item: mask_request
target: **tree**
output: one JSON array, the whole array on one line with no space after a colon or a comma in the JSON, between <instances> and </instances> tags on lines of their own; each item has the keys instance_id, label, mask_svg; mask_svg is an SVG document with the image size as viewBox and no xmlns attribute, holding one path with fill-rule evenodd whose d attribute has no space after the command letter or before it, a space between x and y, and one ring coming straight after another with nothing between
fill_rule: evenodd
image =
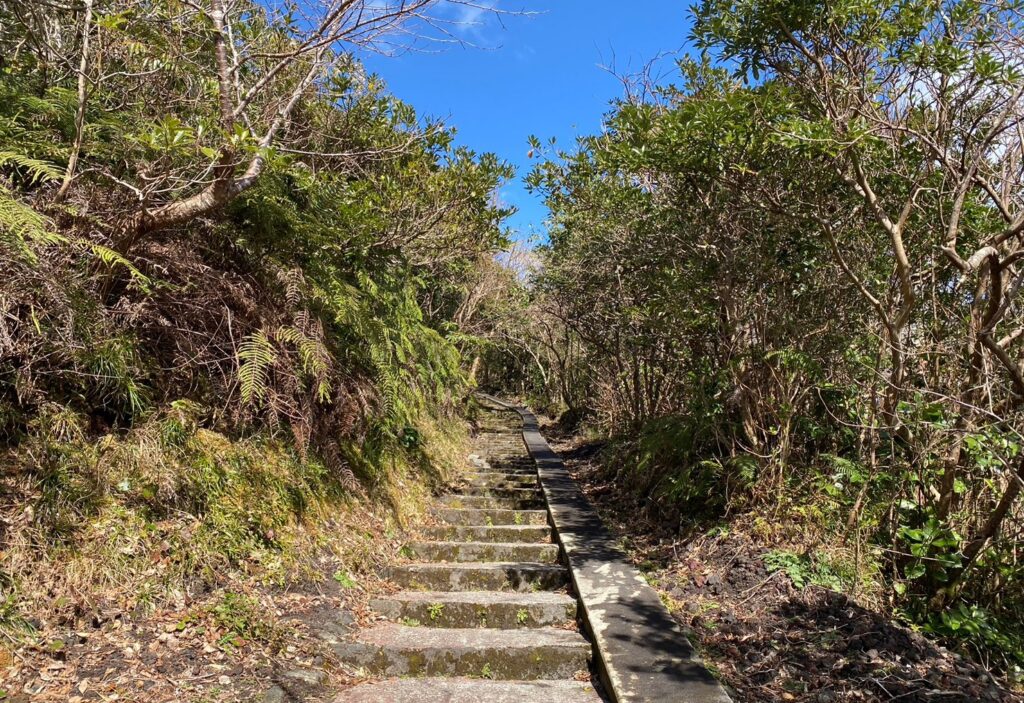
<instances>
[{"instance_id":1,"label":"tree","mask_svg":"<svg viewBox=\"0 0 1024 703\"><path fill-rule=\"evenodd\" d=\"M825 156L854 198L845 214L828 202L809 213L827 237L837 262L876 312L889 359L882 411L888 425L908 439L910 431L899 410L911 386L922 386L945 400L953 422L938 486L933 487L939 519L947 518L957 500L956 486L966 470L962 440L983 425L1016 411L1024 399L1024 376L1010 349L1020 337L1022 320L1016 300L1024 275L1018 263L1024 254L1024 195L1021 187L1024 156L1024 87L1021 7L1013 1L984 6L973 1L900 5L844 3L814 6L756 0L752 2L704 2L695 33L705 47L715 46L756 78L761 72L786 82L804 95L805 112L784 126L783 136L801 153ZM859 217L862 212L887 239L894 272L881 287L851 266L835 228L844 217ZM943 369L925 360L956 349L965 363ZM1017 472L1007 467L1002 505L1019 491Z\"/></svg>"},{"instance_id":2,"label":"tree","mask_svg":"<svg viewBox=\"0 0 1024 703\"><path fill-rule=\"evenodd\" d=\"M389 51L418 41L453 41L450 6L471 4L468 0L315 0L311 2L232 0L112 0L98 4L90 0L77 7L79 22L66 24L43 5L15 3L5 11L24 28L39 62L77 74L76 136L58 198L65 197L77 172L84 137L91 102L94 115L128 101L150 115L149 132L137 134L136 158L120 173L106 172L110 181L131 192L135 203L120 214L111 234L114 250L127 256L140 239L224 207L256 182L272 160L287 152L309 157L345 157L332 151L339 144L295 125L295 119L315 96L339 102L359 79L359 67L351 61L351 50ZM204 119L197 106L215 103L214 119ZM43 77L42 91L55 76Z\"/></svg>"},{"instance_id":3,"label":"tree","mask_svg":"<svg viewBox=\"0 0 1024 703\"><path fill-rule=\"evenodd\" d=\"M1000 596L1006 582L1020 577L1022 407L1020 352L1024 312L1018 296L1024 279L1024 106L1021 8L1017 2L796 3L783 0L707 0L697 7L694 36L705 57L680 63L680 84L655 86L648 78L609 109L600 134L580 139L575 148L546 154L529 181L546 198L554 222L533 290L559 320L560 333L575 339L587 371L584 401L610 435L626 431L608 475L636 493L662 520L680 520L712 510L754 509L780 521L787 510L819 509L828 516L821 532L887 550L880 560L902 605L935 631L953 632L940 615L955 600L991 610L1004 625L981 646L1020 651L1005 643L1024 602ZM547 330L535 324L530 337L539 349ZM562 373L549 359L546 376Z\"/></svg>"}]
</instances>

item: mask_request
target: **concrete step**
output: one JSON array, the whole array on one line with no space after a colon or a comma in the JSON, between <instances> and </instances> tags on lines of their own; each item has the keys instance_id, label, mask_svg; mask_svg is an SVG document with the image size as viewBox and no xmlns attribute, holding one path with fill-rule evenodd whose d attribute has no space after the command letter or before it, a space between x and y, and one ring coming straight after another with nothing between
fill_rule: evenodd
<instances>
[{"instance_id":1,"label":"concrete step","mask_svg":"<svg viewBox=\"0 0 1024 703\"><path fill-rule=\"evenodd\" d=\"M407 626L385 623L357 632L348 640L332 646L338 656L350 666L362 669L372 675L395 676L479 676L483 678L499 680L570 679L579 672L587 670L591 654L591 644L576 631L553 628L509 630L487 629L451 629Z\"/></svg>"},{"instance_id":2,"label":"concrete step","mask_svg":"<svg viewBox=\"0 0 1024 703\"><path fill-rule=\"evenodd\" d=\"M457 484L453 487L453 491L468 494L477 494L505 496L510 492L515 491L539 491L541 486L534 481L528 483L512 481L489 482L485 483L477 481L464 481Z\"/></svg>"},{"instance_id":3,"label":"concrete step","mask_svg":"<svg viewBox=\"0 0 1024 703\"><path fill-rule=\"evenodd\" d=\"M334 699L333 703L600 703L600 698L590 683L571 681L499 681L457 678L447 679L398 679L366 683L347 690Z\"/></svg>"},{"instance_id":4,"label":"concrete step","mask_svg":"<svg viewBox=\"0 0 1024 703\"><path fill-rule=\"evenodd\" d=\"M529 525L533 526L548 525L548 514L546 510L514 510L459 508L441 508L433 511L438 518L449 524L458 525L480 526Z\"/></svg>"},{"instance_id":5,"label":"concrete step","mask_svg":"<svg viewBox=\"0 0 1024 703\"><path fill-rule=\"evenodd\" d=\"M487 463L491 471L529 471L536 474L537 468L536 462L527 457L492 457Z\"/></svg>"},{"instance_id":6,"label":"concrete step","mask_svg":"<svg viewBox=\"0 0 1024 703\"><path fill-rule=\"evenodd\" d=\"M498 488L537 488L539 484L537 475L519 475L490 472L488 473L474 473L464 474L462 478L464 485L478 486Z\"/></svg>"},{"instance_id":7,"label":"concrete step","mask_svg":"<svg viewBox=\"0 0 1024 703\"><path fill-rule=\"evenodd\" d=\"M539 475L536 467L496 467L488 465L489 466L475 466L466 471L464 475L481 475L485 476L493 475L516 478L535 478Z\"/></svg>"},{"instance_id":8,"label":"concrete step","mask_svg":"<svg viewBox=\"0 0 1024 703\"><path fill-rule=\"evenodd\" d=\"M539 496L531 498L501 498L489 496L456 494L442 496L441 501L445 506L453 508L476 508L514 510L538 510L546 507L545 501Z\"/></svg>"},{"instance_id":9,"label":"concrete step","mask_svg":"<svg viewBox=\"0 0 1024 703\"><path fill-rule=\"evenodd\" d=\"M477 481L465 481L456 485L454 490L458 492L469 493L473 494L479 489L498 491L529 490L536 491L540 490L540 486L536 482L498 481L483 482Z\"/></svg>"},{"instance_id":10,"label":"concrete step","mask_svg":"<svg viewBox=\"0 0 1024 703\"><path fill-rule=\"evenodd\" d=\"M392 567L388 573L389 580L404 589L438 591L526 591L555 590L565 587L568 582L568 572L563 566L554 564L509 562L505 563L413 563Z\"/></svg>"},{"instance_id":11,"label":"concrete step","mask_svg":"<svg viewBox=\"0 0 1024 703\"><path fill-rule=\"evenodd\" d=\"M492 462L472 464L466 466L466 473L499 473L504 475L519 476L530 476L535 477L538 473L536 465L532 462L524 464L509 464L504 462L492 461Z\"/></svg>"},{"instance_id":12,"label":"concrete step","mask_svg":"<svg viewBox=\"0 0 1024 703\"><path fill-rule=\"evenodd\" d=\"M420 532L428 539L440 541L485 542L506 543L518 542L523 543L551 543L553 539L552 530L546 525L489 525L444 525L421 528Z\"/></svg>"},{"instance_id":13,"label":"concrete step","mask_svg":"<svg viewBox=\"0 0 1024 703\"><path fill-rule=\"evenodd\" d=\"M486 591L464 592L440 592L407 591L371 601L371 609L392 621L415 621L424 626L447 628L466 628L483 627L503 629L532 628L559 625L576 620L577 600L563 593L546 592L524 593Z\"/></svg>"},{"instance_id":14,"label":"concrete step","mask_svg":"<svg viewBox=\"0 0 1024 703\"><path fill-rule=\"evenodd\" d=\"M475 455L469 455L466 461L472 465L483 464L517 468L532 467L536 465L535 461L524 453L521 439L517 438L513 443L519 445L511 447L495 447Z\"/></svg>"},{"instance_id":15,"label":"concrete step","mask_svg":"<svg viewBox=\"0 0 1024 703\"><path fill-rule=\"evenodd\" d=\"M465 485L458 490L463 495L472 495L513 499L531 499L541 497L541 494L539 486L525 488L521 487L507 488L469 485Z\"/></svg>"},{"instance_id":16,"label":"concrete step","mask_svg":"<svg viewBox=\"0 0 1024 703\"><path fill-rule=\"evenodd\" d=\"M413 542L407 545L408 550L413 558L426 561L447 562L514 562L518 561L544 563L557 563L560 555L560 547L555 544L545 544L512 542L506 543L480 542Z\"/></svg>"}]
</instances>

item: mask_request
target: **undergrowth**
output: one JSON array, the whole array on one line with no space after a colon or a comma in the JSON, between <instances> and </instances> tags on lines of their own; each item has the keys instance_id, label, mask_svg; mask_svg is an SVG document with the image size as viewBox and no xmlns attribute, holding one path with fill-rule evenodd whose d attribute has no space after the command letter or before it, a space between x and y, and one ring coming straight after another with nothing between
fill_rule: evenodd
<instances>
[{"instance_id":1,"label":"undergrowth","mask_svg":"<svg viewBox=\"0 0 1024 703\"><path fill-rule=\"evenodd\" d=\"M959 564L964 538L930 520L917 520L887 499L887 492L895 477L882 472L870 478L857 462L830 451L807 451L789 465L771 466L771 458L739 453L724 453L709 425L713 417L672 415L656 419L607 443L600 457L601 474L634 500L639 514L652 523L672 527L676 535L707 536L731 532L746 532L763 550L762 561L769 574L781 573L798 589L814 587L843 593L918 630L926 632L1006 673L1012 682L1021 680L1024 663L1024 639L1012 618L1013 596L1003 600L1008 608L1002 613L962 598L936 612L915 591L923 579L941 577L941 569L954 570ZM898 572L892 566L893 539L910 546ZM757 480L767 475L781 476L767 493ZM849 528L847 519L855 505L862 513L856 529ZM903 522L895 535L885 522L893 517ZM1015 565L992 563L1012 577Z\"/></svg>"},{"instance_id":2,"label":"undergrowth","mask_svg":"<svg viewBox=\"0 0 1024 703\"><path fill-rule=\"evenodd\" d=\"M375 570L385 559L376 535L359 528L359 513L369 504L381 507L395 531L422 508L433 482L447 479L444 470L463 447L457 422L424 421L416 443L395 444L387 451L348 444L344 449L375 477L368 490L352 492L341 474L332 471L313 454L300 455L289 438L262 434L236 439L202 426L205 408L179 400L122 435L87 436L82 419L64 411L40 416L35 432L24 440L14 458L16 468L3 476L3 519L8 523L7 546L0 561L0 632L17 641L31 641L34 627L74 620L111 609L140 617L159 605L181 601L230 581L248 580L275 587L327 578L314 559L325 551L334 554L344 566L345 579ZM228 594L218 617L229 618L246 603ZM250 639L256 636L236 623L224 629Z\"/></svg>"}]
</instances>

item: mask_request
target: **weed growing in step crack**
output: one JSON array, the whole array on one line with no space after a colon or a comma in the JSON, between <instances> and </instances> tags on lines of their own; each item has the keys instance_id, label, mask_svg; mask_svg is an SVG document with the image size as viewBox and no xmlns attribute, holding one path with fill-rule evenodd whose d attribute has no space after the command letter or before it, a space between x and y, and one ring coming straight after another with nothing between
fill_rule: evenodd
<instances>
[{"instance_id":1,"label":"weed growing in step crack","mask_svg":"<svg viewBox=\"0 0 1024 703\"><path fill-rule=\"evenodd\" d=\"M443 612L445 605L442 603L436 603L428 605L428 613L431 621L437 621L441 616Z\"/></svg>"}]
</instances>

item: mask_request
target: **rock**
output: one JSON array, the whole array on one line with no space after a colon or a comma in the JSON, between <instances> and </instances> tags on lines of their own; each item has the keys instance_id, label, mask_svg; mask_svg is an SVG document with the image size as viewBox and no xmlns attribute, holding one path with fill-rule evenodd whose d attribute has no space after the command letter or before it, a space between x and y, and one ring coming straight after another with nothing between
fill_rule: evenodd
<instances>
[{"instance_id":1,"label":"rock","mask_svg":"<svg viewBox=\"0 0 1024 703\"><path fill-rule=\"evenodd\" d=\"M332 645L337 644L348 634L347 630L342 629L330 623L314 630L314 633L318 638L327 643Z\"/></svg>"},{"instance_id":2,"label":"rock","mask_svg":"<svg viewBox=\"0 0 1024 703\"><path fill-rule=\"evenodd\" d=\"M321 626L317 633L319 637L325 641L333 643L351 633L358 628L355 616L349 611L343 610L335 617Z\"/></svg>"},{"instance_id":3,"label":"rock","mask_svg":"<svg viewBox=\"0 0 1024 703\"><path fill-rule=\"evenodd\" d=\"M287 703L288 697L285 691L280 687L275 685L264 693L260 703Z\"/></svg>"},{"instance_id":4,"label":"rock","mask_svg":"<svg viewBox=\"0 0 1024 703\"><path fill-rule=\"evenodd\" d=\"M357 623L355 615L351 611L343 610L338 613L335 621L339 626L350 629L354 629Z\"/></svg>"},{"instance_id":5,"label":"rock","mask_svg":"<svg viewBox=\"0 0 1024 703\"><path fill-rule=\"evenodd\" d=\"M285 672L282 676L287 679L293 680L308 686L313 687L319 686L323 683L325 676L322 671L317 671L301 669L296 669Z\"/></svg>"}]
</instances>

